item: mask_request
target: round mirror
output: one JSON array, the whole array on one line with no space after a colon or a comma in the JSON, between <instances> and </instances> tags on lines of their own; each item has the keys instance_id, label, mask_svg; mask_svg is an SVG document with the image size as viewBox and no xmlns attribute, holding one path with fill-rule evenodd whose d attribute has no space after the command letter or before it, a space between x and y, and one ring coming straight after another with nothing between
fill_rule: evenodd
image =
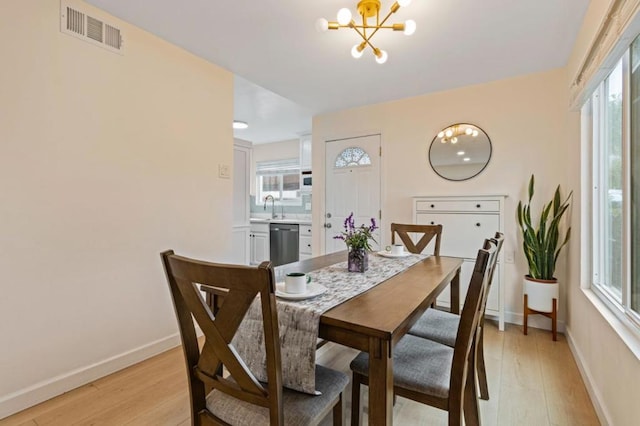
<instances>
[{"instance_id":1,"label":"round mirror","mask_svg":"<svg viewBox=\"0 0 640 426\"><path fill-rule=\"evenodd\" d=\"M492 149L489 137L482 129L474 125L465 123L459 123L447 127L438 133L431 142L429 153L429 159L432 169L440 176L451 181L462 181L477 176L487 165L491 157Z\"/></svg>"}]
</instances>

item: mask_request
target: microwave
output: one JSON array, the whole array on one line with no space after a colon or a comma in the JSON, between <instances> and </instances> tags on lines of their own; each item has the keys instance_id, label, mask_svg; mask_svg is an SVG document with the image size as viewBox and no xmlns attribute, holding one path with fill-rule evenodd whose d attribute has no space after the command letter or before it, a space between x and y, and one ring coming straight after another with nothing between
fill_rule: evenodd
<instances>
[{"instance_id":1,"label":"microwave","mask_svg":"<svg viewBox=\"0 0 640 426\"><path fill-rule=\"evenodd\" d=\"M312 176L311 171L302 171L301 174L301 190L311 190L312 186Z\"/></svg>"}]
</instances>

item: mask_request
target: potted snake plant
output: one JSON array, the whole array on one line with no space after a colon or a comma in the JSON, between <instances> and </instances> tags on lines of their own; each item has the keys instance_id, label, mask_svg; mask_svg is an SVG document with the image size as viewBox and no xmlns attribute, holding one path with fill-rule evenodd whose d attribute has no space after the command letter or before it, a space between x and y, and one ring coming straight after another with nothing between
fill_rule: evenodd
<instances>
[{"instance_id":1,"label":"potted snake plant","mask_svg":"<svg viewBox=\"0 0 640 426\"><path fill-rule=\"evenodd\" d=\"M529 179L528 192L528 202L524 204L520 201L517 208L518 223L523 236L523 250L528 263L528 273L524 279L524 292L527 296L528 307L533 310L547 313L552 312L552 299L558 299L558 282L555 276L556 263L561 250L569 241L571 233L570 226L561 240L560 221L569 207L572 196L572 190L563 202L560 193L560 185L556 188L553 198L549 203L543 205L538 222L533 222L531 215L531 204L534 193L534 175Z\"/></svg>"}]
</instances>

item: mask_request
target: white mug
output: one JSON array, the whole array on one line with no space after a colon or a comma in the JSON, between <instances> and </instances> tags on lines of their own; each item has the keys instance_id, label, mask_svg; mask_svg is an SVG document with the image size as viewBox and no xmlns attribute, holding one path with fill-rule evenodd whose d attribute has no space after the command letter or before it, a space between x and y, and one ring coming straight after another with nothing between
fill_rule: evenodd
<instances>
[{"instance_id":1,"label":"white mug","mask_svg":"<svg viewBox=\"0 0 640 426\"><path fill-rule=\"evenodd\" d=\"M396 255L400 255L404 253L404 246L401 244L395 244L391 246L391 254Z\"/></svg>"},{"instance_id":2,"label":"white mug","mask_svg":"<svg viewBox=\"0 0 640 426\"><path fill-rule=\"evenodd\" d=\"M299 272L292 272L286 274L285 279L285 292L292 294L298 294L306 292L307 288L307 283L309 280L305 273Z\"/></svg>"}]
</instances>

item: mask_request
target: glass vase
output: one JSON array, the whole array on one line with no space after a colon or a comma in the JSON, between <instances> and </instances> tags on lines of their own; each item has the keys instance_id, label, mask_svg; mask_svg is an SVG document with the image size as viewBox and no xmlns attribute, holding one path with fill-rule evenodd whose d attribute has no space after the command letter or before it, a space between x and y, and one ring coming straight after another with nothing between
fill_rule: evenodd
<instances>
[{"instance_id":1,"label":"glass vase","mask_svg":"<svg viewBox=\"0 0 640 426\"><path fill-rule=\"evenodd\" d=\"M368 253L366 249L362 248L356 248L350 247L348 253L348 272L365 272L368 268Z\"/></svg>"}]
</instances>

